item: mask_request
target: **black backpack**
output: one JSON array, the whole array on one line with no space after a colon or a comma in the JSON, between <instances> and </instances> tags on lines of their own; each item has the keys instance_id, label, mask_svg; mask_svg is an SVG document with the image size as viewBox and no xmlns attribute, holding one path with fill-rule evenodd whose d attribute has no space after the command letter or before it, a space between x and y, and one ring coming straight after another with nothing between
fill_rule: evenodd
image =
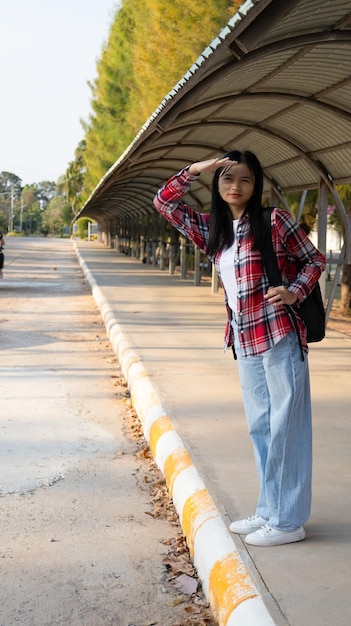
<instances>
[{"instance_id":1,"label":"black backpack","mask_svg":"<svg viewBox=\"0 0 351 626\"><path fill-rule=\"evenodd\" d=\"M302 303L298 307L285 305L287 309L297 334L302 356L302 360L304 360L301 341L295 312L297 312L305 324L307 329L307 341L308 343L321 341L325 336L325 311L322 296L318 280L312 291ZM274 251L271 233L271 213L274 207L268 207L263 210L264 222L267 230L267 234L261 252L262 258L269 281L271 286L278 286L282 284L281 276L278 267L276 256Z\"/></svg>"}]
</instances>

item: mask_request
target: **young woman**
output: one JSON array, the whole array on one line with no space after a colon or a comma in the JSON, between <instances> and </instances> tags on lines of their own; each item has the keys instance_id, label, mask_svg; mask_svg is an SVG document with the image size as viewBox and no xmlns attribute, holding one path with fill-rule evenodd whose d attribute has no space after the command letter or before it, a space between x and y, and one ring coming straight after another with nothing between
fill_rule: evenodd
<instances>
[{"instance_id":1,"label":"young woman","mask_svg":"<svg viewBox=\"0 0 351 626\"><path fill-rule=\"evenodd\" d=\"M270 287L260 253L266 233L262 205L263 173L257 157L251 152L234 150L221 157L191 164L170 179L156 194L154 203L158 211L185 236L201 249L214 263L223 285L228 318L225 336L225 347L232 346L238 366L244 405L250 436L252 440L259 479L260 491L255 512L248 518L234 522L229 526L232 532L246 535L245 541L249 544L261 546L279 545L299 541L305 538L304 524L311 514L312 438L310 389L307 353L306 330L302 321L298 318L302 349L306 353L303 361L297 336L285 305L294 305L297 312L299 303L310 293L325 267L325 258L313 245L302 228L298 226L287 211L275 208L271 214L272 240L282 278L282 286ZM194 180L204 172L213 172L211 213L207 214L192 210L182 199Z\"/></svg>"}]
</instances>

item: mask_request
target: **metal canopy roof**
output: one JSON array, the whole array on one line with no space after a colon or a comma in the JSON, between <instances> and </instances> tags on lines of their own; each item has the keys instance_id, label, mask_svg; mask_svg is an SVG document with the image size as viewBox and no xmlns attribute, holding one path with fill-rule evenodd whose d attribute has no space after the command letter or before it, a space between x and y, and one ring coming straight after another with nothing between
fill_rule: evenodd
<instances>
[{"instance_id":1,"label":"metal canopy roof","mask_svg":"<svg viewBox=\"0 0 351 626\"><path fill-rule=\"evenodd\" d=\"M329 185L351 182L351 0L247 0L183 78L165 98L125 152L102 179L79 214L100 220L127 216L133 218L153 212L152 200L156 191L167 178L188 163L217 156L232 148L250 149L258 155L264 170L266 191L272 188L279 192L317 187L321 179ZM203 176L193 184L186 201L196 208L209 205L211 175Z\"/></svg>"}]
</instances>

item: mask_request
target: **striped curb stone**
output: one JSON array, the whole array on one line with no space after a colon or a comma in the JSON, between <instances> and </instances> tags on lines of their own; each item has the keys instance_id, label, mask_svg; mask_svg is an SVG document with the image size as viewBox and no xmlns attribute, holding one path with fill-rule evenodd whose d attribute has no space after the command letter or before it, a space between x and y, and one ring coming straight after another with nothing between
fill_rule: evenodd
<instances>
[{"instance_id":1,"label":"striped curb stone","mask_svg":"<svg viewBox=\"0 0 351 626\"><path fill-rule=\"evenodd\" d=\"M216 506L204 484L170 418L163 407L144 367L139 357L129 344L109 305L74 243L76 254L100 311L110 341L128 385L132 403L143 428L144 435L153 456L164 477L182 527L193 563L197 570L205 595L220 626L274 626L274 622L269 614L260 594L235 546L231 536Z\"/></svg>"}]
</instances>

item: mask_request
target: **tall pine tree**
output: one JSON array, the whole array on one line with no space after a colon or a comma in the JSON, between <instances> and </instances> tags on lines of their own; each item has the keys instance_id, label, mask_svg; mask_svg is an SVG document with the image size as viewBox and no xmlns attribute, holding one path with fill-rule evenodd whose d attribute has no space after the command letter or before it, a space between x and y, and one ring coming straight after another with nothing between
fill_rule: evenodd
<instances>
[{"instance_id":1,"label":"tall pine tree","mask_svg":"<svg viewBox=\"0 0 351 626\"><path fill-rule=\"evenodd\" d=\"M242 2L235 0L193 0L188 5L181 0L174 0L170 3L166 0L124 0L120 9L116 12L107 41L97 65L97 78L90 85L92 92L92 112L88 120L83 122L86 148L84 154L85 167L83 201L90 194L97 183L123 152L169 90L173 87L224 25Z\"/></svg>"}]
</instances>

